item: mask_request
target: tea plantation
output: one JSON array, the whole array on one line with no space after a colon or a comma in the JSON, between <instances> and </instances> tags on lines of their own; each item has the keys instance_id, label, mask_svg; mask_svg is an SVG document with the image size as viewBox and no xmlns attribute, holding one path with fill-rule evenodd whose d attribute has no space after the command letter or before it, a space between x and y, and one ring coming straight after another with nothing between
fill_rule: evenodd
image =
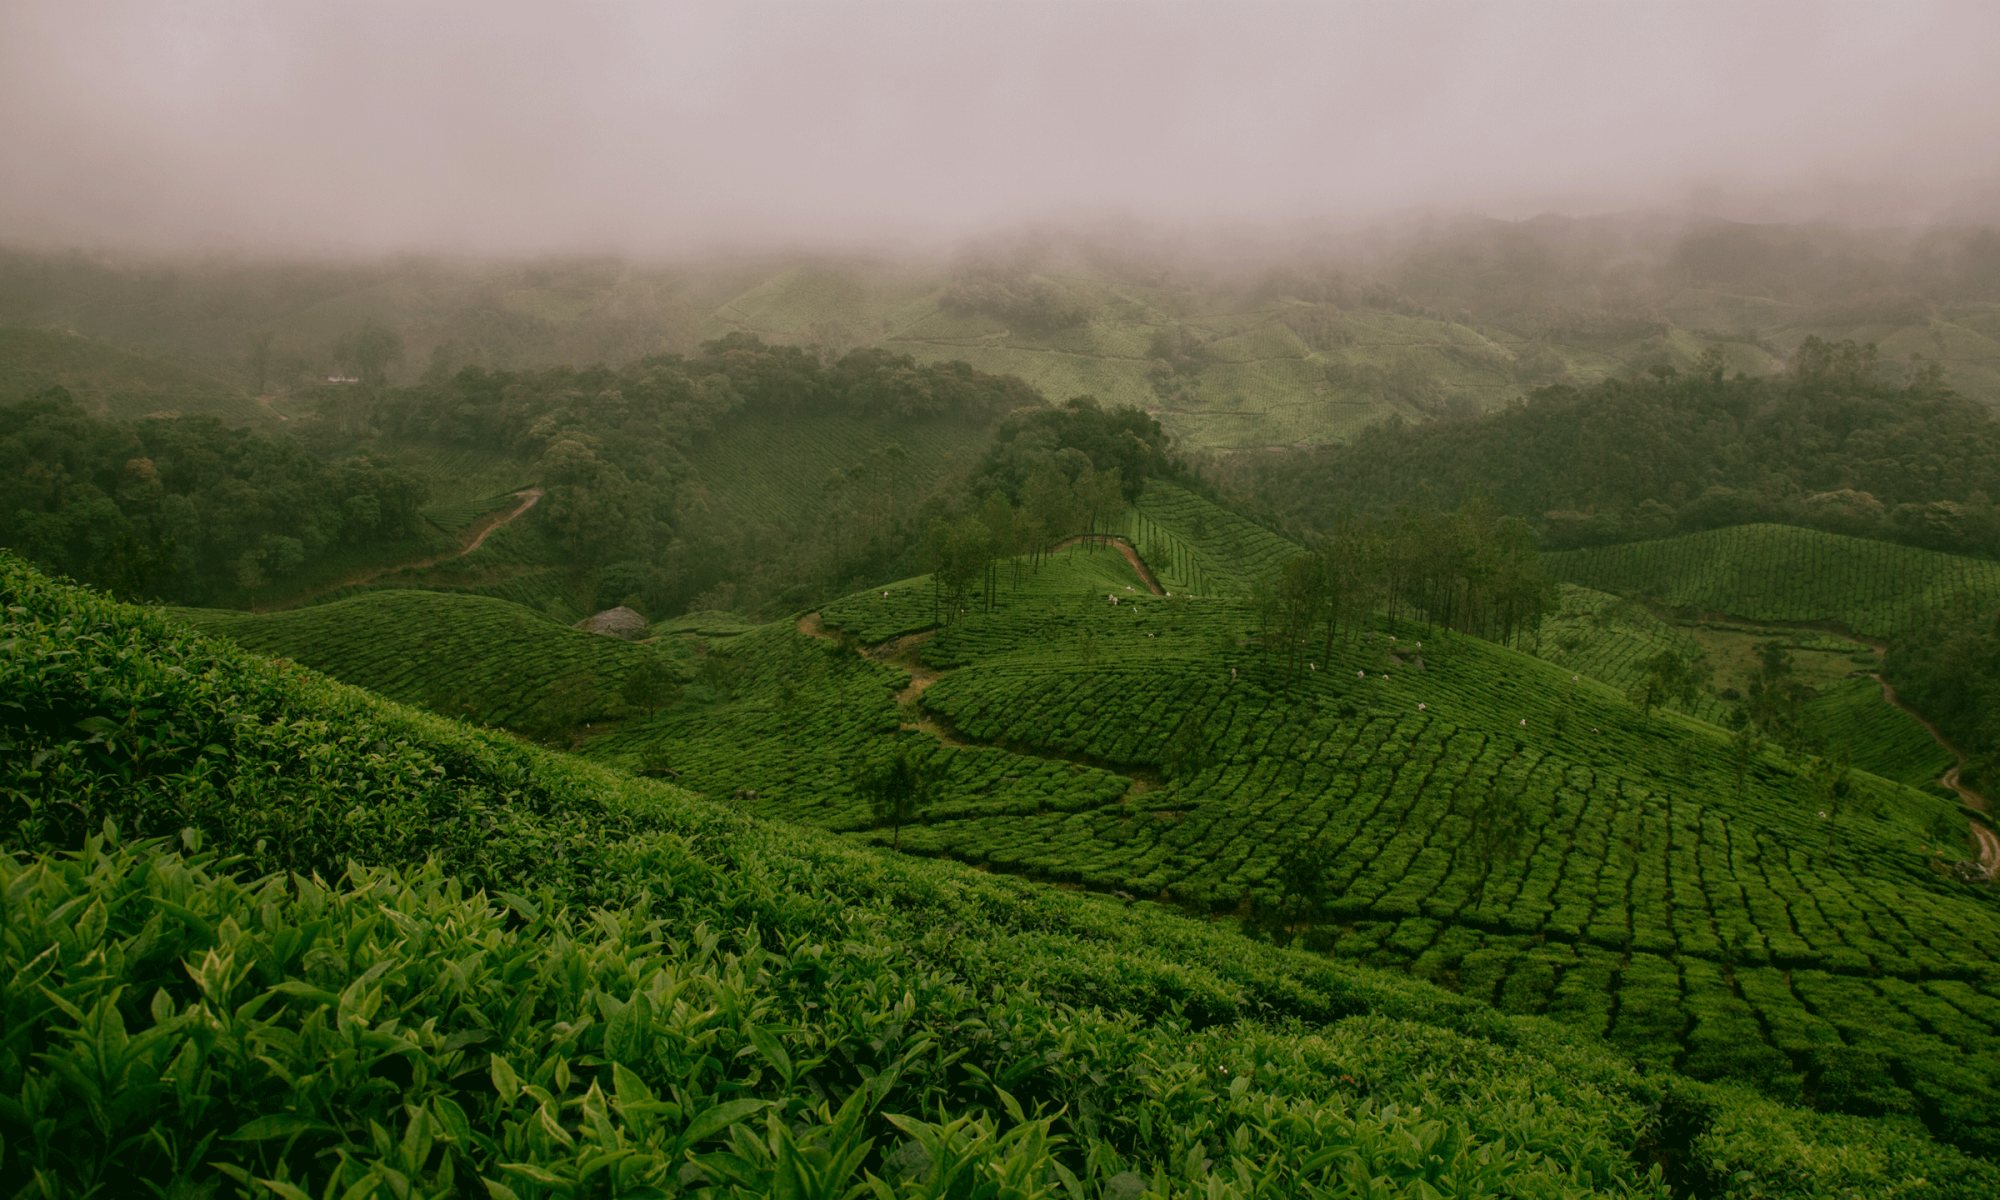
<instances>
[{"instance_id":1,"label":"tea plantation","mask_svg":"<svg viewBox=\"0 0 2000 1200\"><path fill-rule=\"evenodd\" d=\"M1643 660L1666 649L1694 660L1708 651L1696 635L1730 636L1747 647L1766 642L1780 643L1797 659L1832 659L1834 665L1818 664L1818 676L1836 670L1842 677L1804 705L1804 725L1819 744L1846 751L1854 764L1874 774L1919 788L1932 786L1955 761L1912 716L1883 701L1875 657L1864 645L1820 631L1707 622L1692 626L1672 626L1635 601L1564 584L1562 610L1544 626L1534 644L1536 656L1624 691L1644 675ZM1732 706L1714 689L1705 689L1683 710L1710 722L1722 722Z\"/></svg>"},{"instance_id":2,"label":"tea plantation","mask_svg":"<svg viewBox=\"0 0 2000 1200\"><path fill-rule=\"evenodd\" d=\"M1747 524L1662 540L1545 554L1546 568L1559 579L1608 593L1645 594L1668 607L1716 613L1759 622L1836 622L1862 637L1883 639L1908 630L1934 613L1960 603L1985 604L2000 597L2000 563L1788 526Z\"/></svg>"},{"instance_id":3,"label":"tea plantation","mask_svg":"<svg viewBox=\"0 0 2000 1200\"><path fill-rule=\"evenodd\" d=\"M619 688L636 666L651 659L664 659L678 676L677 647L642 646L565 627L515 603L481 596L398 589L373 591L314 607L262 615L215 610L175 609L172 614L203 632L232 639L245 648L288 658L380 695L446 715L520 730L555 733L583 723L625 715Z\"/></svg>"},{"instance_id":4,"label":"tea plantation","mask_svg":"<svg viewBox=\"0 0 2000 1200\"><path fill-rule=\"evenodd\" d=\"M1406 971L1515 1013L1549 1015L1607 1040L1650 1068L1753 1083L1771 1096L1842 1112L1907 1114L1953 1142L1991 1154L2000 1142L2000 923L1989 892L1951 881L1942 866L1969 854L1965 810L1923 785L1939 753L1912 740L1908 717L1842 691L1822 701L1858 759L1838 804L1818 792L1814 764L1766 747L1736 766L1726 731L1674 711L1643 716L1625 700L1622 674L1640 650L1687 637L1639 611L1613 646L1579 640L1562 666L1464 636L1382 621L1290 679L1258 652L1259 619L1249 603L1217 597L1152 597L1108 550L1000 572L1001 586L920 645L927 686L899 711L910 635L940 621L922 579L830 604L818 619L881 651L866 656L788 622L733 640L731 694L597 740L585 752L609 762L666 764L684 784L754 811L1056 883L1159 899L1348 960ZM943 779L920 824L898 831L878 825L854 781L899 744ZM1512 813L1525 834L1510 842L1481 813ZM1304 904L1294 862L1315 862ZM1059 574L1089 570L1090 591Z\"/></svg>"},{"instance_id":5,"label":"tea plantation","mask_svg":"<svg viewBox=\"0 0 2000 1200\"><path fill-rule=\"evenodd\" d=\"M409 710L36 575L0 556L0 792L8 850L0 859L1 1188L38 1197L130 1193L139 1179L160 1193L299 1197L588 1195L994 1197L1345 1195L1549 1196L1698 1194L1983 1196L2000 1184L2000 1169L1937 1144L1909 1120L1822 1115L1664 1072L1638 1073L1596 1040L1542 1019L1507 1016L1419 981L1251 941L1167 912L884 853L734 814L680 792Z\"/></svg>"},{"instance_id":6,"label":"tea plantation","mask_svg":"<svg viewBox=\"0 0 2000 1200\"><path fill-rule=\"evenodd\" d=\"M1167 590L1206 595L1238 591L1300 550L1295 543L1175 485L1159 480L1150 480L1137 503L1127 511L1119 532L1141 551L1149 567Z\"/></svg>"}]
</instances>

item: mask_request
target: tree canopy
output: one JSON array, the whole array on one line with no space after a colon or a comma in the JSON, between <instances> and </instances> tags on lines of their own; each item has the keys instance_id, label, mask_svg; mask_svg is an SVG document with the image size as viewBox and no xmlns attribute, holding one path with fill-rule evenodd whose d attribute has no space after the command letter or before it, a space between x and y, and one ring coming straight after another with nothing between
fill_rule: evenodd
<instances>
[{"instance_id":1,"label":"tree canopy","mask_svg":"<svg viewBox=\"0 0 2000 1200\"><path fill-rule=\"evenodd\" d=\"M1235 460L1220 467L1232 483L1290 519L1325 528L1344 510L1387 512L1409 505L1449 510L1476 492L1532 523L1544 547L1559 548L1631 540L1759 521L1795 524L1957 552L1989 554L2000 548L2000 521L1991 499L2000 493L2000 426L1983 407L1942 387L1936 372L1919 366L1906 387L1876 383L1874 348L1807 339L1787 376L1724 378L1717 359L1703 371L1605 382L1589 388L1548 387L1476 419L1373 426L1348 443Z\"/></svg>"},{"instance_id":2,"label":"tree canopy","mask_svg":"<svg viewBox=\"0 0 2000 1200\"><path fill-rule=\"evenodd\" d=\"M1185 463L1171 454L1172 441L1155 417L1129 404L1106 409L1093 397L1084 394L1055 407L1040 406L1011 413L994 429L993 445L975 472L980 490L999 488L1018 501L1031 476L1052 465L1073 483L1084 470L1117 472L1125 500L1136 499L1148 478L1183 479L1187 474Z\"/></svg>"},{"instance_id":3,"label":"tree canopy","mask_svg":"<svg viewBox=\"0 0 2000 1200\"><path fill-rule=\"evenodd\" d=\"M299 571L316 558L342 546L403 537L413 530L428 491L425 481L375 454L355 454L324 462L293 440L227 427L214 417L174 417L110 423L93 417L57 387L13 405L0 405L0 540L42 567L125 595L191 602L241 601Z\"/></svg>"}]
</instances>

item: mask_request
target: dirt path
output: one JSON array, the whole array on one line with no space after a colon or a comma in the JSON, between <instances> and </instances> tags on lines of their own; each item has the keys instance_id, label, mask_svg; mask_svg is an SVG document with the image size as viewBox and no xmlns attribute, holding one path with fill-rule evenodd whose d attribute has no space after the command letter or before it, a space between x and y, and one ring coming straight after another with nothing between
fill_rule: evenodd
<instances>
[{"instance_id":1,"label":"dirt path","mask_svg":"<svg viewBox=\"0 0 2000 1200\"><path fill-rule=\"evenodd\" d=\"M910 677L910 682L896 696L898 704L914 698L940 677L942 673L921 663L919 649L934 635L935 630L920 633L896 637L875 646L858 648L857 652L866 657L904 670ZM819 613L815 612L800 617L796 623L797 631L804 635L827 640L836 640L836 635L827 630Z\"/></svg>"},{"instance_id":2,"label":"dirt path","mask_svg":"<svg viewBox=\"0 0 2000 1200\"><path fill-rule=\"evenodd\" d=\"M476 551L493 531L519 518L536 505L545 493L541 488L531 488L514 494L523 498L521 503L511 512L486 524L477 534L456 556L464 556ZM431 565L437 560L422 565Z\"/></svg>"},{"instance_id":3,"label":"dirt path","mask_svg":"<svg viewBox=\"0 0 2000 1200\"><path fill-rule=\"evenodd\" d=\"M1878 673L1871 673L1881 687L1884 700L1900 709L1917 721L1943 749L1954 756L1957 763L1943 774L1940 783L1956 792L1967 806L1986 813L1994 811L1987 798L1960 783L1960 775L1967 756L1950 743L1931 722L1902 702L1891 685ZM1979 849L1979 858L1988 880L2000 875L2000 836L1980 821L1971 821L1968 826Z\"/></svg>"},{"instance_id":4,"label":"dirt path","mask_svg":"<svg viewBox=\"0 0 2000 1200\"><path fill-rule=\"evenodd\" d=\"M415 561L368 569L301 595L292 596L273 604L255 607L252 611L267 612L300 606L315 597L344 588L364 585L390 574L407 570L420 570L450 559L471 554L497 529L516 520L535 506L545 493L542 488L530 488L512 494L522 498L518 506L503 514L489 514L473 524L471 540L455 551Z\"/></svg>"},{"instance_id":5,"label":"dirt path","mask_svg":"<svg viewBox=\"0 0 2000 1200\"><path fill-rule=\"evenodd\" d=\"M872 647L859 647L856 651L865 657L904 670L910 681L895 694L899 708L917 697L941 676L942 672L921 663L920 647L935 634L935 630L896 637ZM826 629L819 613L813 612L799 618L795 626L802 635L836 641L836 635ZM950 745L964 745L951 732L921 712L916 727Z\"/></svg>"},{"instance_id":6,"label":"dirt path","mask_svg":"<svg viewBox=\"0 0 2000 1200\"><path fill-rule=\"evenodd\" d=\"M1050 552L1081 543L1094 543L1112 546L1120 551L1152 593L1156 595L1166 595L1165 591L1142 561L1134 547L1123 538L1110 535L1081 535L1058 543Z\"/></svg>"},{"instance_id":7,"label":"dirt path","mask_svg":"<svg viewBox=\"0 0 2000 1200\"><path fill-rule=\"evenodd\" d=\"M1877 672L1867 672L1880 685L1884 700L1914 718L1943 750L1954 757L1957 763L1940 777L1939 783L1957 793L1966 806L1988 814L1995 810L1986 797L1961 784L1960 775L1967 756L1950 743L1930 721L1900 700L1892 686ZM1702 613L1703 620L1717 620L1754 627L1797 629L1832 633L1871 650L1880 659L1887 651L1889 643L1859 635L1842 623L1830 621L1804 622L1754 621L1719 612ZM1972 838L1978 848L1979 861L1988 879L2000 878L2000 836L1979 820L1968 822Z\"/></svg>"}]
</instances>

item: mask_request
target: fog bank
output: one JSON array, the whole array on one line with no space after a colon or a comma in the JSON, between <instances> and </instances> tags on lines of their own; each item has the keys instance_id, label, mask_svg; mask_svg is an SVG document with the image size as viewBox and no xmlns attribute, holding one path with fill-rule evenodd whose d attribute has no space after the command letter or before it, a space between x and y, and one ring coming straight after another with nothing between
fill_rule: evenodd
<instances>
[{"instance_id":1,"label":"fog bank","mask_svg":"<svg viewBox=\"0 0 2000 1200\"><path fill-rule=\"evenodd\" d=\"M16 1L0 9L0 240L178 250L676 254L728 248L935 248L991 229L1069 220L1212 228L1364 219L1414 208L1516 215L1658 207L1756 220L1928 221L1990 217L2000 192L2000 23L1980 4L811 4L651 5L123 4Z\"/></svg>"}]
</instances>

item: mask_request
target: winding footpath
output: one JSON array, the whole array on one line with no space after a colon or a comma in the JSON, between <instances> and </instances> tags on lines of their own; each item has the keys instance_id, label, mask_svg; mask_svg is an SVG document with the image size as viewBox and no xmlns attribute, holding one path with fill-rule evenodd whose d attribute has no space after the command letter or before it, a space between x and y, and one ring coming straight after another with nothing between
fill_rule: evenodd
<instances>
[{"instance_id":1,"label":"winding footpath","mask_svg":"<svg viewBox=\"0 0 2000 1200\"><path fill-rule=\"evenodd\" d=\"M1091 543L1111 546L1119 550L1154 595L1167 595L1165 591L1140 558L1135 548L1123 538L1112 535L1080 535L1061 542L1051 548L1050 553L1081 543Z\"/></svg>"},{"instance_id":2,"label":"winding footpath","mask_svg":"<svg viewBox=\"0 0 2000 1200\"><path fill-rule=\"evenodd\" d=\"M1988 814L1994 810L1987 798L1962 784L1959 779L1967 756L1949 742L1931 722L1901 701L1892 686L1878 673L1871 673L1881 687L1884 700L1914 718L1943 749L1955 758L1956 764L1942 775L1939 782L1957 793L1966 806ZM1987 879L2000 878L2000 836L1982 822L1976 820L1968 822L1972 837L1978 846L1981 865Z\"/></svg>"},{"instance_id":3,"label":"winding footpath","mask_svg":"<svg viewBox=\"0 0 2000 1200\"><path fill-rule=\"evenodd\" d=\"M453 558L463 557L476 551L495 530L518 519L535 506L545 493L543 488L535 487L512 494L522 499L515 508L503 514L486 516L472 526L473 535L468 542L455 551L419 560L372 568L303 594L289 597L277 604L255 607L252 611L267 612L299 606L320 595L345 588L365 585L387 575L406 570L420 570Z\"/></svg>"}]
</instances>

